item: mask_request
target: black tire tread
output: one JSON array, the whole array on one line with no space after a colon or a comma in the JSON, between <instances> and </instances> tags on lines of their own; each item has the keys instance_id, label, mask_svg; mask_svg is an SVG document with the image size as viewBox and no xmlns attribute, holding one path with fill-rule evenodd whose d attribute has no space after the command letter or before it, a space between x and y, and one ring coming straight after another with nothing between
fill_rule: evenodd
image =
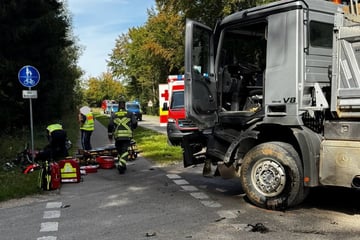
<instances>
[{"instance_id":1,"label":"black tire tread","mask_svg":"<svg viewBox=\"0 0 360 240\"><path fill-rule=\"evenodd\" d=\"M289 207L293 207L303 201L306 196L303 183L303 170L300 158L295 149L289 143L275 142L268 142L256 146L247 153L244 158L241 169L241 176L240 178L242 186L250 201L257 206L264 208L276 210L282 210ZM268 150L272 151L268 151L270 155L273 154L273 157L278 157L279 163L283 165L287 172L287 182L284 191L277 196L271 197L267 197L258 192L252 184L250 179L251 167L255 164L256 158L262 158L261 155ZM290 178L292 182L288 182Z\"/></svg>"}]
</instances>

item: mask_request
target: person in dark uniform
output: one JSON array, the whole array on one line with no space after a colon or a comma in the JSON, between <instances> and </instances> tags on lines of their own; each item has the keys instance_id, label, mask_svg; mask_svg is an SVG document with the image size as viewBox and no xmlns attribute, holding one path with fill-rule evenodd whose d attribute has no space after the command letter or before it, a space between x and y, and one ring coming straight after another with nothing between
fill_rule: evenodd
<instances>
[{"instance_id":1,"label":"person in dark uniform","mask_svg":"<svg viewBox=\"0 0 360 240\"><path fill-rule=\"evenodd\" d=\"M67 138L67 134L62 125L57 123L53 124L47 125L46 132L49 144L45 147L43 151L41 151L37 157L38 160L43 160L41 161L50 160L59 160L68 156L68 151L66 145Z\"/></svg>"}]
</instances>

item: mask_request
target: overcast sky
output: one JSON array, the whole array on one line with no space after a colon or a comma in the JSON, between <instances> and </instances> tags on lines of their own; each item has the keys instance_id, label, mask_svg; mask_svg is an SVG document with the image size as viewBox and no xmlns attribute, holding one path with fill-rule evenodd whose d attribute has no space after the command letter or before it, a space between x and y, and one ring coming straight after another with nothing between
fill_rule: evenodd
<instances>
[{"instance_id":1,"label":"overcast sky","mask_svg":"<svg viewBox=\"0 0 360 240\"><path fill-rule=\"evenodd\" d=\"M113 48L115 47L115 40L123 33L127 33L129 28L143 26L147 19L147 10L155 6L155 0L67 0L69 9L72 15L73 25L73 30L74 34L79 40L78 44L84 48L83 53L79 60L79 65L85 72L85 77L99 77L102 73L107 71L106 60L108 60Z\"/></svg>"}]
</instances>

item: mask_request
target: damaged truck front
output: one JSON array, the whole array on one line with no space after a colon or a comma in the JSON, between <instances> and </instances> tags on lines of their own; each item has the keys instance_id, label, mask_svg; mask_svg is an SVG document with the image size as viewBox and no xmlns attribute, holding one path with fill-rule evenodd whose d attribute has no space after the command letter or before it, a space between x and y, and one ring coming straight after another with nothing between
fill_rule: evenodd
<instances>
[{"instance_id":1,"label":"damaged truck front","mask_svg":"<svg viewBox=\"0 0 360 240\"><path fill-rule=\"evenodd\" d=\"M360 58L360 25L353 21L357 16L344 12L345 6L326 1L316 0L285 0L241 11L227 17L217 24L214 30L198 22L187 20L186 27L185 70L185 105L187 117L196 123L200 131L184 137L183 143L185 167L205 161L204 170L210 165L216 166L221 175L240 177L242 188L251 202L260 207L272 209L283 209L297 205L304 200L310 187L325 186L337 186L351 188L360 188L360 71L358 62Z\"/></svg>"}]
</instances>

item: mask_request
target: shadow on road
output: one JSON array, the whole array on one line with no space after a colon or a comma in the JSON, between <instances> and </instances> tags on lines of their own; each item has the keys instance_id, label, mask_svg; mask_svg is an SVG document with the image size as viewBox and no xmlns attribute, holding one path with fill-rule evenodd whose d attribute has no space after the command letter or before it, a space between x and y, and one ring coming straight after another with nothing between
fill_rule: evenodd
<instances>
[{"instance_id":1,"label":"shadow on road","mask_svg":"<svg viewBox=\"0 0 360 240\"><path fill-rule=\"evenodd\" d=\"M306 208L316 208L320 209L340 212L351 215L360 214L360 190L350 189L346 188L330 187L315 188L311 189L309 196L301 207Z\"/></svg>"}]
</instances>

